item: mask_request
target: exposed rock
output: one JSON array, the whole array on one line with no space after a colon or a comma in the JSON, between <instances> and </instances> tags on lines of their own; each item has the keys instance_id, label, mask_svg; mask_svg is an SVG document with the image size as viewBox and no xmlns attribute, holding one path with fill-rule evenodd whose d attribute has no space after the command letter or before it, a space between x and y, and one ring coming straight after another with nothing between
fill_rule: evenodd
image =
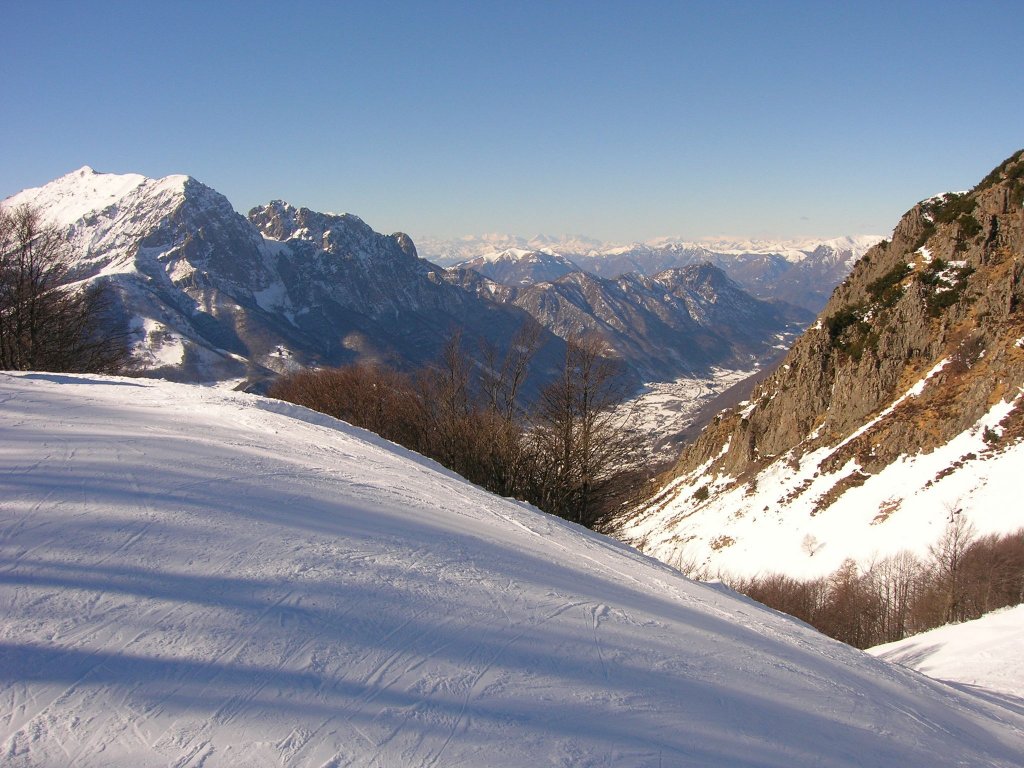
<instances>
[{"instance_id":1,"label":"exposed rock","mask_svg":"<svg viewBox=\"0 0 1024 768\"><path fill-rule=\"evenodd\" d=\"M967 194L939 196L915 205L898 223L891 238L870 249L833 293L816 324L798 340L778 369L753 389L749 402L721 415L683 453L664 485L658 504L664 507L712 479L712 500L786 462L798 467L813 452L821 475L835 475L834 491L822 492L820 503L827 507L848 490L905 456L927 454L975 425L1000 401L1014 401L1024 389L1024 208L1024 154L1018 152ZM1007 435L1024 415L1024 408L1013 408L1003 428ZM651 514L649 505L627 515L632 520ZM683 535L684 523L672 535Z\"/></svg>"}]
</instances>

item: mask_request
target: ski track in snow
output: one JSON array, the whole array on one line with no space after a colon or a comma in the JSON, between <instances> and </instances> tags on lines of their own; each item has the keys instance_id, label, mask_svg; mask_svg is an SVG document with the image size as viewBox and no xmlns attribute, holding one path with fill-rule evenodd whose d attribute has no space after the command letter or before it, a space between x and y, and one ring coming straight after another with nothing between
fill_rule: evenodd
<instances>
[{"instance_id":1,"label":"ski track in snow","mask_svg":"<svg viewBox=\"0 0 1024 768\"><path fill-rule=\"evenodd\" d=\"M0 376L0 764L6 766L397 766L550 765L683 766L1024 765L1024 716L860 654L721 588L700 585L616 542L479 490L429 461L360 430L292 406L245 395L161 382L38 374Z\"/></svg>"}]
</instances>

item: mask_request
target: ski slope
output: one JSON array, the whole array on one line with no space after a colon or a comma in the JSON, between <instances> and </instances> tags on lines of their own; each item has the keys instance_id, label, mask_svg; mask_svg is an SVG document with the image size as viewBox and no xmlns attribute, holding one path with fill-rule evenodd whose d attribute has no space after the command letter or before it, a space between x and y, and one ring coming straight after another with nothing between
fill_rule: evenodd
<instances>
[{"instance_id":1,"label":"ski slope","mask_svg":"<svg viewBox=\"0 0 1024 768\"><path fill-rule=\"evenodd\" d=\"M44 374L0 374L0 763L6 768L33 766L540 766L1017 766L1024 765L1024 715L855 651L723 589L696 583L618 543L479 490L429 462L357 429L295 407L247 395L155 381Z\"/></svg>"},{"instance_id":2,"label":"ski slope","mask_svg":"<svg viewBox=\"0 0 1024 768\"><path fill-rule=\"evenodd\" d=\"M919 671L931 677L974 689L983 689L990 694L1003 694L1014 698L1018 711L1024 712L1024 604L992 612L976 620L944 626L895 642L868 649L868 653Z\"/></svg>"}]
</instances>

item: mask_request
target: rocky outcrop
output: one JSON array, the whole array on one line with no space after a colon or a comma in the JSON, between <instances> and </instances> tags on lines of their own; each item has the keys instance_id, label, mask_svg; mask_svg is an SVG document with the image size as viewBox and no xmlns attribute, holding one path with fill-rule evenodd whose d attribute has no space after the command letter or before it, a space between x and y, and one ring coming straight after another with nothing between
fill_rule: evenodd
<instances>
[{"instance_id":1,"label":"rocky outcrop","mask_svg":"<svg viewBox=\"0 0 1024 768\"><path fill-rule=\"evenodd\" d=\"M683 453L664 483L655 507L685 507L687 517L713 507L739 487L753 495L770 477L782 487L800 472L810 472L799 486L790 487L761 511L779 520L814 488L810 514L819 514L853 488L905 458L930 453L978 425L1000 403L1008 404L978 453L992 453L1011 444L1024 429L1024 153L1017 152L968 193L943 195L921 202L904 215L891 236L868 251L832 295L815 324L798 340L777 370L754 388L748 402L721 414ZM699 486L710 488L701 503L680 504ZM633 521L653 513L649 503L626 516ZM629 541L628 521L619 528ZM673 535L681 535L687 524L680 523Z\"/></svg>"},{"instance_id":2,"label":"rocky outcrop","mask_svg":"<svg viewBox=\"0 0 1024 768\"><path fill-rule=\"evenodd\" d=\"M832 461L839 461L870 441L872 449L861 448L865 468L884 466L903 453L930 450L977 420L995 396L1006 393L1008 382L1024 382L1024 359L1015 343L1022 329L1021 301L1024 296L1024 212L1013 202L1024 163L1017 154L994 176L965 195L948 195L926 201L912 208L895 228L892 239L869 250L833 294L815 326L799 340L778 370L752 392L750 413L726 415L681 458L676 472L685 473L704 462L728 441L730 448L716 463L727 472L745 472L799 445L802 452L840 441L889 404L943 360L949 361L930 381L926 398L915 398L915 412L928 411L927 429L920 429L920 419L903 412L873 426L872 438L845 445Z\"/></svg>"}]
</instances>

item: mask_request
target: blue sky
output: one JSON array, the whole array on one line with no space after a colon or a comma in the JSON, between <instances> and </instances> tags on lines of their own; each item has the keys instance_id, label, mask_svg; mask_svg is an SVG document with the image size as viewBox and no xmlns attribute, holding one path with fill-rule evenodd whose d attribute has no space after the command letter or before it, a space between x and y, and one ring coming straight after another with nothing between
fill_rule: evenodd
<instances>
[{"instance_id":1,"label":"blue sky","mask_svg":"<svg viewBox=\"0 0 1024 768\"><path fill-rule=\"evenodd\" d=\"M225 194L240 212L275 197L316 209L355 212L380 231L442 236L485 232L583 234L617 242L666 236L796 237L888 232L913 202L942 190L968 188L1024 143L1024 19L1019 2L426 2L70 2L0 0L0 69L4 81L0 198L86 165L105 171L162 175L187 172Z\"/></svg>"}]
</instances>

